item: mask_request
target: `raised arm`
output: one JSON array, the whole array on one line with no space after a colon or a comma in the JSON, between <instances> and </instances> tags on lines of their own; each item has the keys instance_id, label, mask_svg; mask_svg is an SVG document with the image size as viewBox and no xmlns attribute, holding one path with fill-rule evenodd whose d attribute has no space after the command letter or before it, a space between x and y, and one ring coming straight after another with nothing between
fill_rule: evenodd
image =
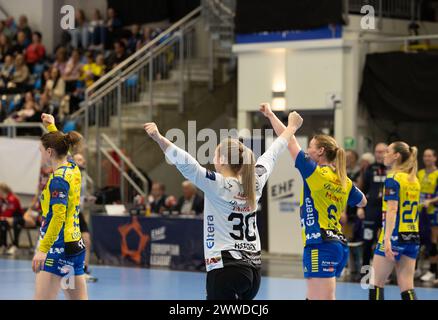
<instances>
[{"instance_id":1,"label":"raised arm","mask_svg":"<svg viewBox=\"0 0 438 320\"><path fill-rule=\"evenodd\" d=\"M168 140L168 139L161 135L155 123L145 123L144 128L148 135L158 144L172 164L174 164L184 177L192 182L200 189L205 192L217 189L218 183L222 183L221 175L211 171L203 167L188 153L184 150L178 147Z\"/></svg>"},{"instance_id":2,"label":"raised arm","mask_svg":"<svg viewBox=\"0 0 438 320\"><path fill-rule=\"evenodd\" d=\"M293 120L293 126L297 128L290 139L288 143L288 148L291 155L294 161L301 150L301 148L297 141L295 137L295 132L301 127L303 120L299 114L295 112L289 114L289 121ZM260 110L269 120L275 132L280 137L286 128L287 128L278 118L272 111L269 103L262 103L260 106ZM293 119L290 118L293 113Z\"/></svg>"}]
</instances>

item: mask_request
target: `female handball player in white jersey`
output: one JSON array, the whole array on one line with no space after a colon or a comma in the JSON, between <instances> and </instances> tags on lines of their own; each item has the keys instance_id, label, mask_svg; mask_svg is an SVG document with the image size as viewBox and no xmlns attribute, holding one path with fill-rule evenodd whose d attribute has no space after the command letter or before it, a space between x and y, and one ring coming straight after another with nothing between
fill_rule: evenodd
<instances>
[{"instance_id":1,"label":"female handball player in white jersey","mask_svg":"<svg viewBox=\"0 0 438 320\"><path fill-rule=\"evenodd\" d=\"M262 195L262 190L273 169L278 156L286 149L289 141L302 124L302 119L297 112L289 113L289 122L285 131L279 136L262 156L255 162L253 152L238 140L229 138L221 142L215 150L214 162L216 173L203 167L189 154L175 145L160 134L155 123L147 123L143 126L148 135L157 142L171 163L175 165L182 174L204 192L205 196L204 223L204 250L207 273L207 300L249 300L255 298L260 285L261 248L259 235L256 222L257 203Z\"/></svg>"}]
</instances>

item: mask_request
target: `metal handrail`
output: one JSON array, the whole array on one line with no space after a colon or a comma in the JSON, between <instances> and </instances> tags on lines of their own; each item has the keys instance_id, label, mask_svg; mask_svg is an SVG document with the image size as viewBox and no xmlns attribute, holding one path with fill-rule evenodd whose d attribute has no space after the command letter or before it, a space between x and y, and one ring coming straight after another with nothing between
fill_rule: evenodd
<instances>
[{"instance_id":1,"label":"metal handrail","mask_svg":"<svg viewBox=\"0 0 438 320\"><path fill-rule=\"evenodd\" d=\"M167 36L175 30L177 29L185 23L201 12L201 7L198 7L177 22L175 23L147 44L130 56L125 60L109 72L86 89L85 94L87 96L101 84L108 79L112 79L115 75L127 65L138 57L145 53L157 43L162 39Z\"/></svg>"},{"instance_id":2,"label":"metal handrail","mask_svg":"<svg viewBox=\"0 0 438 320\"><path fill-rule=\"evenodd\" d=\"M142 182L144 187L143 191L124 171L114 160L103 147L99 150L104 154L108 159L131 184L143 197L145 195L148 188L148 181L145 177L135 166L123 153L116 145L106 134L102 133L100 136L116 153L120 158L123 162L125 164L133 171Z\"/></svg>"},{"instance_id":3,"label":"metal handrail","mask_svg":"<svg viewBox=\"0 0 438 320\"><path fill-rule=\"evenodd\" d=\"M44 125L41 123L33 123L29 122L31 123L0 123L0 128L7 128L8 130L8 136L12 138L16 136L16 129L19 128L39 128L43 131L42 132L46 133L48 132Z\"/></svg>"},{"instance_id":4,"label":"metal handrail","mask_svg":"<svg viewBox=\"0 0 438 320\"><path fill-rule=\"evenodd\" d=\"M430 35L407 36L391 37L378 38L364 39L360 39L360 41L365 42L403 42L407 41L424 40L438 40L438 34L432 34Z\"/></svg>"}]
</instances>

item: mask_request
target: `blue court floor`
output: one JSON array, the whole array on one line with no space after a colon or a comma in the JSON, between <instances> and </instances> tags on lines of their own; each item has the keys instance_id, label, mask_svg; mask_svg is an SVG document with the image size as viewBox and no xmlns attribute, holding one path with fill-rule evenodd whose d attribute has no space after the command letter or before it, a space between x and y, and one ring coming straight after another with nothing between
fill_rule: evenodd
<instances>
[{"instance_id":1,"label":"blue court floor","mask_svg":"<svg viewBox=\"0 0 438 320\"><path fill-rule=\"evenodd\" d=\"M98 282L88 284L89 299L144 300L203 300L205 296L205 274L200 272L186 272L154 269L130 268L103 266L92 266L93 275L98 278ZM34 290L34 275L31 270L31 262L27 260L12 260L0 259L0 299L32 299ZM273 299L284 300L294 299L303 300L305 296L305 281L301 279L291 279L267 277L263 277L260 290L256 298L269 300ZM362 289L358 283L343 283L339 282L337 286L337 298L347 300L367 300L367 291ZM438 289L426 288L417 288L418 299L427 300L438 300ZM385 290L386 299L400 299L398 288L394 286L388 286Z\"/></svg>"}]
</instances>

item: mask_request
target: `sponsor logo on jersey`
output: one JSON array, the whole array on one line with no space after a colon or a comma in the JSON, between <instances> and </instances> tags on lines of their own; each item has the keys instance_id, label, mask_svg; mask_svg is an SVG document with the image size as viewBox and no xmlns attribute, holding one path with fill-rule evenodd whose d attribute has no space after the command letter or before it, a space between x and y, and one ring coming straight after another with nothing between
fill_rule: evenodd
<instances>
[{"instance_id":1,"label":"sponsor logo on jersey","mask_svg":"<svg viewBox=\"0 0 438 320\"><path fill-rule=\"evenodd\" d=\"M305 201L306 218L305 221L306 226L310 227L310 226L314 225L315 221L314 211L312 203L312 201L310 198L306 198Z\"/></svg>"},{"instance_id":2,"label":"sponsor logo on jersey","mask_svg":"<svg viewBox=\"0 0 438 320\"><path fill-rule=\"evenodd\" d=\"M209 180L215 181L216 179L215 173L214 172L210 170L206 170L206 178L211 179Z\"/></svg>"},{"instance_id":3,"label":"sponsor logo on jersey","mask_svg":"<svg viewBox=\"0 0 438 320\"><path fill-rule=\"evenodd\" d=\"M219 255L218 257L214 257L208 258L205 259L205 263L207 266L212 264L216 264L220 262L221 262L222 259Z\"/></svg>"},{"instance_id":4,"label":"sponsor logo on jersey","mask_svg":"<svg viewBox=\"0 0 438 320\"><path fill-rule=\"evenodd\" d=\"M243 250L256 251L256 248L254 244L246 243L235 243L234 247L238 250Z\"/></svg>"},{"instance_id":5,"label":"sponsor logo on jersey","mask_svg":"<svg viewBox=\"0 0 438 320\"><path fill-rule=\"evenodd\" d=\"M212 249L214 247L215 243L215 233L214 216L212 215L207 215L207 220L206 235L205 244L208 249Z\"/></svg>"}]
</instances>

